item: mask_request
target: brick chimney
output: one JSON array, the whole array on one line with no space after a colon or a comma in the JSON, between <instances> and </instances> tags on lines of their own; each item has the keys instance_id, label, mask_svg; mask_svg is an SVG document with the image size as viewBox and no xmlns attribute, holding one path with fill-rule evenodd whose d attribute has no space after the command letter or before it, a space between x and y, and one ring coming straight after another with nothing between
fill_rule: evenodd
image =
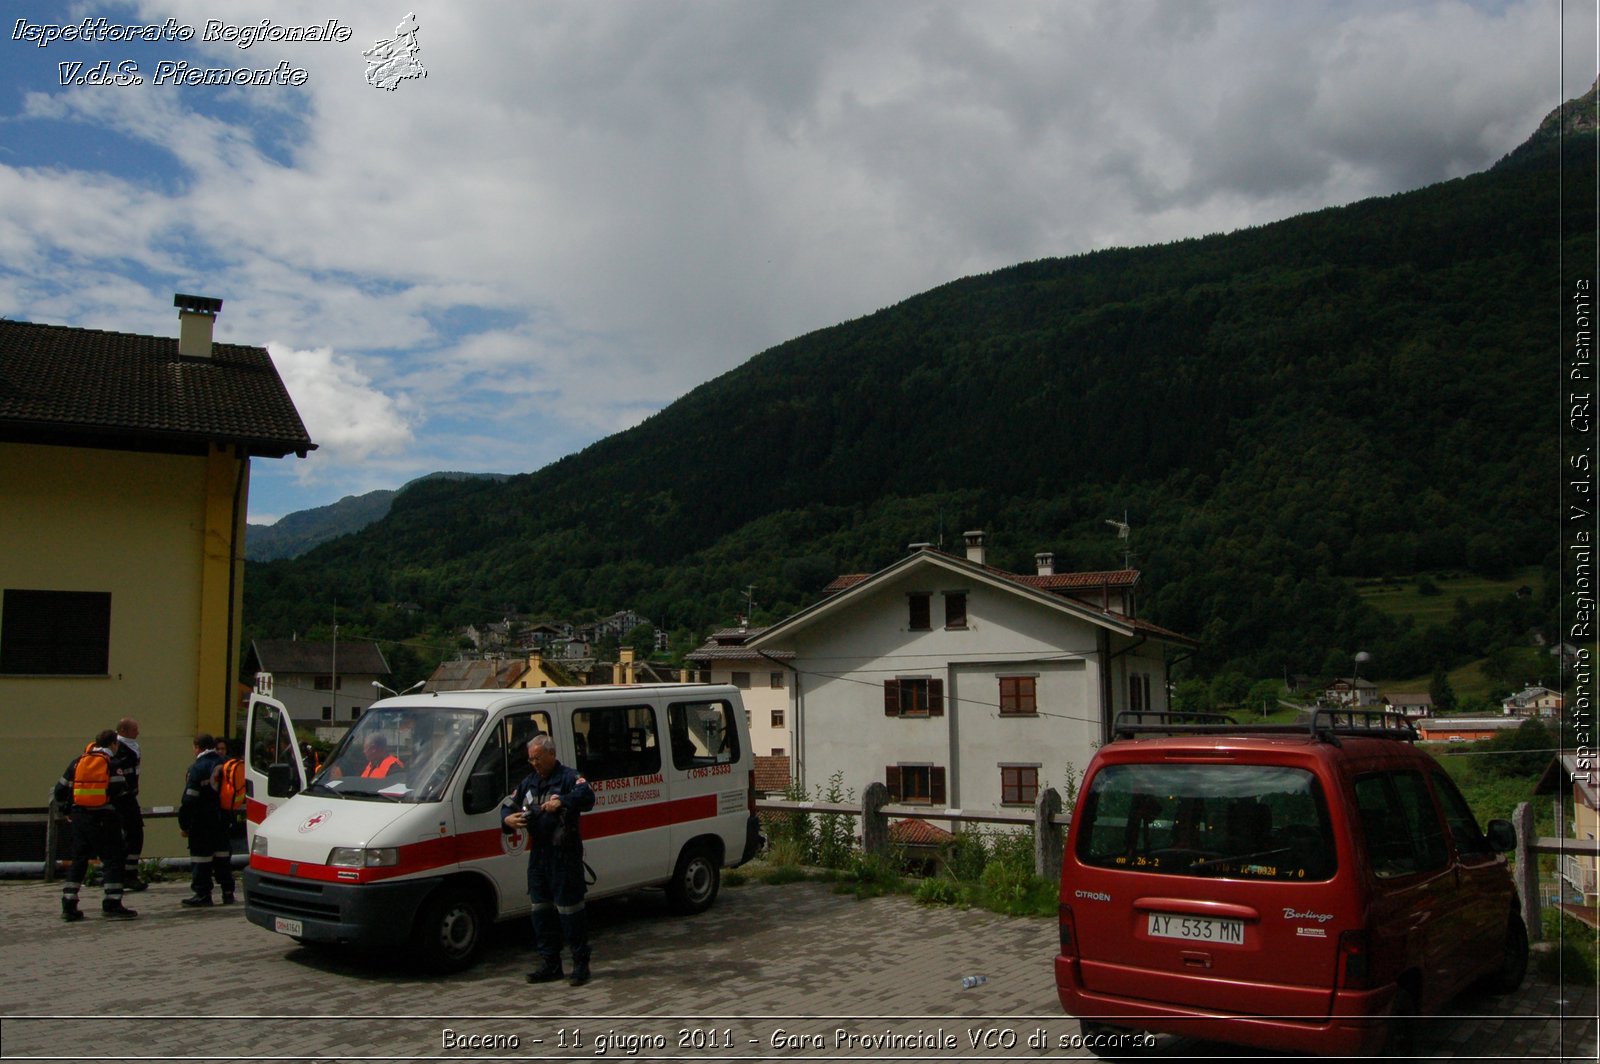
<instances>
[{"instance_id":1,"label":"brick chimney","mask_svg":"<svg viewBox=\"0 0 1600 1064\"><path fill-rule=\"evenodd\" d=\"M1052 552L1038 552L1035 556L1037 575L1042 576L1049 576L1054 574L1054 556Z\"/></svg>"},{"instance_id":2,"label":"brick chimney","mask_svg":"<svg viewBox=\"0 0 1600 1064\"><path fill-rule=\"evenodd\" d=\"M213 332L215 317L222 307L222 300L200 296L175 293L174 306L178 308L180 321L179 354L183 358L210 359L213 353Z\"/></svg>"},{"instance_id":3,"label":"brick chimney","mask_svg":"<svg viewBox=\"0 0 1600 1064\"><path fill-rule=\"evenodd\" d=\"M986 564L985 539L985 533L982 529L964 532L966 548L966 556L968 560L980 565Z\"/></svg>"}]
</instances>

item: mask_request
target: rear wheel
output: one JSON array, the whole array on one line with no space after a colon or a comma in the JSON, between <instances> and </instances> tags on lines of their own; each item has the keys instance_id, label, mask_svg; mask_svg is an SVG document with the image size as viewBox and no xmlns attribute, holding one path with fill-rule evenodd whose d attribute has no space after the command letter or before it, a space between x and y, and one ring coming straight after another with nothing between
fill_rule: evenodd
<instances>
[{"instance_id":1,"label":"rear wheel","mask_svg":"<svg viewBox=\"0 0 1600 1064\"><path fill-rule=\"evenodd\" d=\"M1386 1041L1382 1055L1394 1057L1410 1057L1415 1055L1418 1024L1418 999L1408 987L1402 985L1397 988L1391 1008Z\"/></svg>"},{"instance_id":2,"label":"rear wheel","mask_svg":"<svg viewBox=\"0 0 1600 1064\"><path fill-rule=\"evenodd\" d=\"M711 847L705 844L694 844L685 849L678 860L673 876L667 887L668 900L675 911L685 914L694 914L704 911L714 902L720 887L720 862Z\"/></svg>"},{"instance_id":3,"label":"rear wheel","mask_svg":"<svg viewBox=\"0 0 1600 1064\"><path fill-rule=\"evenodd\" d=\"M1502 994L1513 992L1520 987L1526 974L1529 956L1529 944L1526 928L1520 914L1513 912L1509 919L1500 966L1489 979L1489 988L1493 993Z\"/></svg>"},{"instance_id":4,"label":"rear wheel","mask_svg":"<svg viewBox=\"0 0 1600 1064\"><path fill-rule=\"evenodd\" d=\"M413 943L423 963L434 971L451 972L467 968L475 959L483 940L484 914L481 905L471 892L459 887L446 887L435 894L422 908L414 930Z\"/></svg>"}]
</instances>

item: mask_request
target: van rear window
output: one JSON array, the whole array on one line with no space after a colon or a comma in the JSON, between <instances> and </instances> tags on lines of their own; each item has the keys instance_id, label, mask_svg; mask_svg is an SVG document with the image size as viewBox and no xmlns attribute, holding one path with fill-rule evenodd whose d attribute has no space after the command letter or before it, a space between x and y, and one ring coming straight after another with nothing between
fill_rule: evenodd
<instances>
[{"instance_id":1,"label":"van rear window","mask_svg":"<svg viewBox=\"0 0 1600 1064\"><path fill-rule=\"evenodd\" d=\"M1160 874L1284 881L1310 881L1330 879L1336 868L1336 854L1325 800L1317 779L1307 770L1279 766L1192 764L1116 764L1104 766L1093 778L1077 824L1076 857L1084 865Z\"/></svg>"}]
</instances>

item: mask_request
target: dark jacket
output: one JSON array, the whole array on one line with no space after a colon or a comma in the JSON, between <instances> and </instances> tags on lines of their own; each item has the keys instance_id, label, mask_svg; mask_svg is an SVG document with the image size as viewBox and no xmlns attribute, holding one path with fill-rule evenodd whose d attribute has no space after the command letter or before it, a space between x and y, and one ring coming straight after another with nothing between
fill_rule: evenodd
<instances>
[{"instance_id":1,"label":"dark jacket","mask_svg":"<svg viewBox=\"0 0 1600 1064\"><path fill-rule=\"evenodd\" d=\"M593 808L596 797L585 779L574 770L557 761L549 777L541 777L536 770L522 780L511 797L501 808L502 831L509 833L503 822L506 817L517 811L527 811L529 815L530 853L550 848L559 848L568 852L581 853L583 849L578 815ZM562 808L559 813L547 813L539 807L552 795L561 798Z\"/></svg>"},{"instance_id":2,"label":"dark jacket","mask_svg":"<svg viewBox=\"0 0 1600 1064\"><path fill-rule=\"evenodd\" d=\"M222 759L214 750L207 750L198 755L186 773L185 788L179 805L178 818L180 830L190 832L214 828L222 822L220 799L217 782Z\"/></svg>"}]
</instances>

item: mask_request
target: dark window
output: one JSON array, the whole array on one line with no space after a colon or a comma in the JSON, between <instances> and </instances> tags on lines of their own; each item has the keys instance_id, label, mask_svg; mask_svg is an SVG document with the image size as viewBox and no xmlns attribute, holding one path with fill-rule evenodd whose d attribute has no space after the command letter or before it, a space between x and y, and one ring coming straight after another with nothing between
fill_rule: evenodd
<instances>
[{"instance_id":1,"label":"dark window","mask_svg":"<svg viewBox=\"0 0 1600 1064\"><path fill-rule=\"evenodd\" d=\"M106 675L109 671L109 654L111 593L102 592L72 592L6 589L0 613L0 675Z\"/></svg>"},{"instance_id":2,"label":"dark window","mask_svg":"<svg viewBox=\"0 0 1600 1064\"><path fill-rule=\"evenodd\" d=\"M1002 804L1034 804L1038 796L1038 768L1034 766L1001 766Z\"/></svg>"},{"instance_id":3,"label":"dark window","mask_svg":"<svg viewBox=\"0 0 1600 1064\"><path fill-rule=\"evenodd\" d=\"M528 742L537 734L550 734L550 720L548 714L539 712L508 715L495 724L470 772L463 799L465 813L476 815L497 808L504 797L515 789L518 784L532 770L526 751Z\"/></svg>"},{"instance_id":4,"label":"dark window","mask_svg":"<svg viewBox=\"0 0 1600 1064\"><path fill-rule=\"evenodd\" d=\"M1128 679L1129 691L1129 710L1136 712L1145 711L1153 709L1150 692L1150 678L1148 674L1131 674Z\"/></svg>"},{"instance_id":5,"label":"dark window","mask_svg":"<svg viewBox=\"0 0 1600 1064\"><path fill-rule=\"evenodd\" d=\"M946 592L944 596L945 610L945 627L951 629L963 629L967 627L967 596L965 592Z\"/></svg>"},{"instance_id":6,"label":"dark window","mask_svg":"<svg viewBox=\"0 0 1600 1064\"><path fill-rule=\"evenodd\" d=\"M341 676L336 682L334 677L330 675L319 675L314 678L314 689L321 691L340 689L342 690L343 680Z\"/></svg>"},{"instance_id":7,"label":"dark window","mask_svg":"<svg viewBox=\"0 0 1600 1064\"><path fill-rule=\"evenodd\" d=\"M943 681L939 679L897 679L885 681L884 702L886 716L943 716Z\"/></svg>"},{"instance_id":8,"label":"dark window","mask_svg":"<svg viewBox=\"0 0 1600 1064\"><path fill-rule=\"evenodd\" d=\"M736 671L731 674L731 680L734 685L741 689L749 689L751 685L751 674L747 671Z\"/></svg>"},{"instance_id":9,"label":"dark window","mask_svg":"<svg viewBox=\"0 0 1600 1064\"><path fill-rule=\"evenodd\" d=\"M887 766L885 772L885 783L891 800L911 804L923 804L944 805L946 801L946 772L943 767L923 764L902 764Z\"/></svg>"},{"instance_id":10,"label":"dark window","mask_svg":"<svg viewBox=\"0 0 1600 1064\"><path fill-rule=\"evenodd\" d=\"M769 687L772 689L782 689L784 686L784 674L781 672L773 672L769 674Z\"/></svg>"},{"instance_id":11,"label":"dark window","mask_svg":"<svg viewBox=\"0 0 1600 1064\"><path fill-rule=\"evenodd\" d=\"M930 604L931 594L923 592L908 594L909 614L909 629L914 630L931 630L931 609Z\"/></svg>"},{"instance_id":12,"label":"dark window","mask_svg":"<svg viewBox=\"0 0 1600 1064\"><path fill-rule=\"evenodd\" d=\"M1376 875L1380 878L1391 878L1440 869L1448 860L1442 826L1425 782L1419 773L1409 772L1375 773L1356 778L1355 785L1357 802L1369 852Z\"/></svg>"},{"instance_id":13,"label":"dark window","mask_svg":"<svg viewBox=\"0 0 1600 1064\"><path fill-rule=\"evenodd\" d=\"M1336 872L1337 856L1324 796L1314 776L1304 769L1263 765L1119 764L1102 767L1088 783L1077 838L1077 857L1090 866L1167 875L1300 881L1326 880Z\"/></svg>"},{"instance_id":14,"label":"dark window","mask_svg":"<svg viewBox=\"0 0 1600 1064\"><path fill-rule=\"evenodd\" d=\"M1444 810L1445 821L1458 853L1464 858L1492 856L1494 852L1478 823L1477 819L1470 806L1449 777L1435 771L1433 775L1434 786Z\"/></svg>"},{"instance_id":15,"label":"dark window","mask_svg":"<svg viewBox=\"0 0 1600 1064\"><path fill-rule=\"evenodd\" d=\"M780 728L784 727L784 710L773 710L771 713L771 726L775 728Z\"/></svg>"},{"instance_id":16,"label":"dark window","mask_svg":"<svg viewBox=\"0 0 1600 1064\"><path fill-rule=\"evenodd\" d=\"M674 766L680 769L735 762L740 758L739 738L730 705L723 701L671 703L668 708L668 728Z\"/></svg>"},{"instance_id":17,"label":"dark window","mask_svg":"<svg viewBox=\"0 0 1600 1064\"><path fill-rule=\"evenodd\" d=\"M1036 696L1036 678L1031 676L999 677L999 706L1002 714L1023 715L1035 715L1037 711Z\"/></svg>"},{"instance_id":18,"label":"dark window","mask_svg":"<svg viewBox=\"0 0 1600 1064\"><path fill-rule=\"evenodd\" d=\"M653 709L648 706L580 708L574 711L572 721L577 771L586 778L604 780L660 772L661 764Z\"/></svg>"}]
</instances>

